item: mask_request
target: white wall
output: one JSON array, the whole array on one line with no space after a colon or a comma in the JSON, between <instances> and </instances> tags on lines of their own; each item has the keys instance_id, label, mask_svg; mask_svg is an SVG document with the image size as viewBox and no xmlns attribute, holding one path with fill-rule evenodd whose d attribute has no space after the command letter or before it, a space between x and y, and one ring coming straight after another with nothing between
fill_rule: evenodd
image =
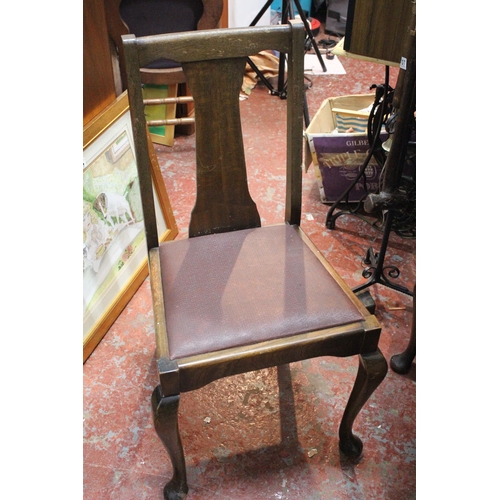
<instances>
[{"instance_id":1,"label":"white wall","mask_svg":"<svg viewBox=\"0 0 500 500\"><path fill-rule=\"evenodd\" d=\"M244 27L249 26L266 3L266 0L228 0L228 27ZM267 10L257 24L258 25L268 25L271 23L270 18L270 9Z\"/></svg>"}]
</instances>

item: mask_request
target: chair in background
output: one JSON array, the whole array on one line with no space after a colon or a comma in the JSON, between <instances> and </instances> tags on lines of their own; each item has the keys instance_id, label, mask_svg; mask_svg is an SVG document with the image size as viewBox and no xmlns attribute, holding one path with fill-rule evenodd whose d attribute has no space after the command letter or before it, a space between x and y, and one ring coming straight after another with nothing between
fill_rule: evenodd
<instances>
[{"instance_id":1,"label":"chair in background","mask_svg":"<svg viewBox=\"0 0 500 500\"><path fill-rule=\"evenodd\" d=\"M139 37L150 35L217 28L223 11L223 0L104 0L108 32L118 54L122 90L127 89L127 83L123 56L122 35L132 33ZM155 126L176 126L176 132L188 135L194 133L194 109L189 90L186 85L186 79L180 64L166 59L158 59L141 70L141 79L144 84L155 85L178 85L177 96L167 98L161 102L148 101L149 104L177 104L177 118L173 118L154 122Z\"/></svg>"},{"instance_id":2,"label":"chair in background","mask_svg":"<svg viewBox=\"0 0 500 500\"><path fill-rule=\"evenodd\" d=\"M413 303L412 322L410 338L405 350L398 354L392 356L390 360L390 366L393 371L399 374L405 374L409 373L416 355L416 284L413 289Z\"/></svg>"},{"instance_id":3,"label":"chair in background","mask_svg":"<svg viewBox=\"0 0 500 500\"><path fill-rule=\"evenodd\" d=\"M300 21L291 21L288 25L210 30L142 38L129 35L123 37L130 105L144 214L156 330L156 350L159 384L151 395L155 428L167 450L173 465L173 477L163 490L166 499L183 499L188 490L184 455L178 427L178 410L181 393L194 390L220 378L320 356L359 356L358 373L340 424L339 443L342 452L351 457L360 457L363 444L352 432L353 420L387 373L387 363L378 348L381 329L377 320L364 306L300 228L302 183L304 27ZM197 194L189 228L189 238L159 245L149 169L145 118L142 105L140 69L160 56L181 62L196 105L196 150ZM241 125L239 96L247 57L270 48L288 55L288 95L282 106L287 110L286 202L284 223L262 227L257 208L249 193Z\"/></svg>"}]
</instances>

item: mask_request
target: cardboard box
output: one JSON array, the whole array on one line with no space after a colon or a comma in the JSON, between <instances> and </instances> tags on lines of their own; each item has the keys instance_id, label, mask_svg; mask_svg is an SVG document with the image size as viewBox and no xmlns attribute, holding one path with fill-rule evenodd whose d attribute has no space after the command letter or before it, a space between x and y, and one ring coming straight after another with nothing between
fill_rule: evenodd
<instances>
[{"instance_id":1,"label":"cardboard box","mask_svg":"<svg viewBox=\"0 0 500 500\"><path fill-rule=\"evenodd\" d=\"M305 131L305 162L306 172L313 163L320 194L320 198L323 203L333 203L338 200L360 172L370 148L366 130L370 110L375 98L374 94L356 95L331 98L325 100ZM381 169L373 157L366 169L364 174L354 186L349 193L348 201L356 202L361 200L369 193L373 193L379 191L379 181Z\"/></svg>"}]
</instances>

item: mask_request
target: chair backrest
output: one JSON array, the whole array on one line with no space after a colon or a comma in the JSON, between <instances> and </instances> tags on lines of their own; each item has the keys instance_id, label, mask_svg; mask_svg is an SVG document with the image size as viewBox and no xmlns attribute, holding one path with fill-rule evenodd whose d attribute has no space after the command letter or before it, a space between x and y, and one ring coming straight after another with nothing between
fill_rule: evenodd
<instances>
[{"instance_id":1,"label":"chair backrest","mask_svg":"<svg viewBox=\"0 0 500 500\"><path fill-rule=\"evenodd\" d=\"M148 250L158 246L158 241L147 146L146 125L142 102L140 68L161 56L181 63L194 98L196 126L196 169L197 191L196 202L192 212L189 230L190 237L256 227L260 226L261 222L256 206L249 193L241 123L239 94L241 89L247 57L269 49L287 53L287 154L285 222L299 225L301 216L303 118L304 83L303 79L304 57L304 27L300 21L292 21L287 25L212 30L137 38L133 35L123 36L126 69L129 86L129 98L145 221Z\"/></svg>"}]
</instances>

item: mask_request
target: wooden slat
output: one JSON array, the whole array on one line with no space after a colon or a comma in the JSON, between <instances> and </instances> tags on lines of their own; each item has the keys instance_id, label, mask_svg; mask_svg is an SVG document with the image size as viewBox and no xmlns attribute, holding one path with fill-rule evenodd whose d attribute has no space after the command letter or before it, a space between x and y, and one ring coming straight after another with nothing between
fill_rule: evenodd
<instances>
[{"instance_id":1,"label":"wooden slat","mask_svg":"<svg viewBox=\"0 0 500 500\"><path fill-rule=\"evenodd\" d=\"M223 58L230 58L243 57L256 54L271 47L280 52L286 53L289 33L288 25L278 26L268 26L256 27L256 36L249 41L245 37L244 28L233 28L210 30L210 37L206 31L191 33L180 33L160 35L156 36L153 44L148 43L148 37L142 37L137 40L140 66L145 66L153 61L163 57L182 63L221 57L218 43L214 43L210 41L218 39L224 43ZM168 41L168 46L162 45Z\"/></svg>"},{"instance_id":2,"label":"wooden slat","mask_svg":"<svg viewBox=\"0 0 500 500\"><path fill-rule=\"evenodd\" d=\"M183 67L187 78L187 82L195 100L196 112L197 191L196 203L193 209L189 229L189 236L196 236L205 234L260 226L260 219L255 203L251 198L248 188L242 131L241 126L239 96L247 59L243 58L215 60L192 63L185 63ZM213 125L220 122L220 126Z\"/></svg>"}]
</instances>

